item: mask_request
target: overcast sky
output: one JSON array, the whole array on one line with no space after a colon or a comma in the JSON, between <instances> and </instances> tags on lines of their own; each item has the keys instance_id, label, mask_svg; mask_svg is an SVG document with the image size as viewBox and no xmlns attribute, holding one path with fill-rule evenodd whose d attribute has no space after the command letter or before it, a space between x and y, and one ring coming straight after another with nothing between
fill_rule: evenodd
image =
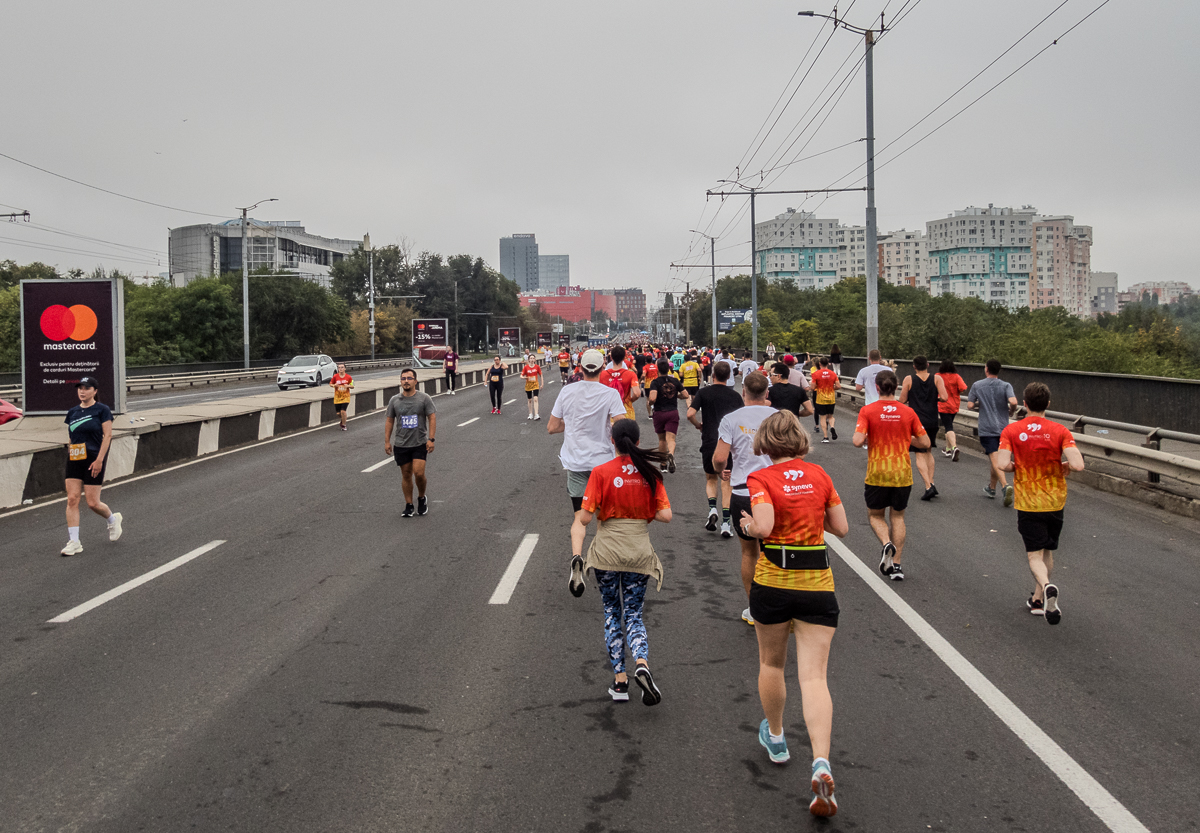
<instances>
[{"instance_id":1,"label":"overcast sky","mask_svg":"<svg viewBox=\"0 0 1200 833\"><path fill-rule=\"evenodd\" d=\"M535 232L542 254L570 254L572 282L595 287L643 286L653 306L658 292L709 278L706 270L670 270L671 261L709 262L705 242L688 233L699 226L719 235L717 263L748 263L750 232L742 198L720 205L704 196L741 163L743 182L758 184L763 169L853 142L865 135L863 74L787 153L783 151L817 109L862 55L862 39L842 30L828 39L829 23L797 16L807 0L740 3L711 0L436 2L106 2L3 3L4 69L0 153L111 191L196 212L233 217L237 206L276 196L259 219L302 220L310 233L352 239L369 230L376 246L407 238L417 250L471 254L497 266L499 236ZM1068 0L1051 18L942 110L888 150L883 149L1058 6L1059 0L842 0L842 12L860 27L907 12L874 50L879 231L912 229L969 205L1033 206L1094 227L1093 269L1119 272L1121 286L1152 279L1196 280L1192 244L1200 219L1196 205L1200 7L1196 0L1113 0L999 88L893 163L887 160L980 94L1095 9L1103 0ZM94 191L0 157L0 212L27 208L40 226L160 253L120 249L23 225L0 225L0 258L90 269L99 263L140 273L166 271L167 228L218 219L156 208ZM863 162L865 145L858 143L768 174L775 189L825 188ZM845 223L863 223L864 195L857 193L803 203ZM797 66L808 76L753 159L744 158L780 96L791 96ZM802 204L798 196L760 197L759 220ZM22 247L14 241L99 252L104 256Z\"/></svg>"}]
</instances>

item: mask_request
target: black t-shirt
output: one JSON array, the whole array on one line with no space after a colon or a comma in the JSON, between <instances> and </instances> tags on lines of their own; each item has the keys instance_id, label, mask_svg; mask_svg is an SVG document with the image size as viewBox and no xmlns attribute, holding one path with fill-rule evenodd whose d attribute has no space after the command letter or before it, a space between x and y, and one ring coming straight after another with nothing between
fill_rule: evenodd
<instances>
[{"instance_id":1,"label":"black t-shirt","mask_svg":"<svg viewBox=\"0 0 1200 833\"><path fill-rule=\"evenodd\" d=\"M97 402L86 409L76 405L68 411L64 421L68 426L70 443L85 443L88 452L94 454L99 452L103 439L103 423L113 421L112 411L104 404Z\"/></svg>"},{"instance_id":2,"label":"black t-shirt","mask_svg":"<svg viewBox=\"0 0 1200 833\"><path fill-rule=\"evenodd\" d=\"M703 388L691 399L691 407L700 412L702 423L702 445L713 446L717 444L720 423L724 416L744 406L741 395L733 388L723 384L714 384Z\"/></svg>"},{"instance_id":3,"label":"black t-shirt","mask_svg":"<svg viewBox=\"0 0 1200 833\"><path fill-rule=\"evenodd\" d=\"M678 410L678 397L682 389L682 382L672 376L659 376L650 384L650 390L657 392L654 407L654 412Z\"/></svg>"},{"instance_id":4,"label":"black t-shirt","mask_svg":"<svg viewBox=\"0 0 1200 833\"><path fill-rule=\"evenodd\" d=\"M778 410L787 410L798 416L803 406L808 400L807 392L800 386L782 382L770 387L768 391L768 399L772 407Z\"/></svg>"},{"instance_id":5,"label":"black t-shirt","mask_svg":"<svg viewBox=\"0 0 1200 833\"><path fill-rule=\"evenodd\" d=\"M494 366L489 367L487 373L487 382L492 383L504 384L503 383L505 372L505 368L502 366L498 368Z\"/></svg>"},{"instance_id":6,"label":"black t-shirt","mask_svg":"<svg viewBox=\"0 0 1200 833\"><path fill-rule=\"evenodd\" d=\"M637 375L641 377L644 366L652 360L651 357L639 352L635 354L634 359Z\"/></svg>"}]
</instances>

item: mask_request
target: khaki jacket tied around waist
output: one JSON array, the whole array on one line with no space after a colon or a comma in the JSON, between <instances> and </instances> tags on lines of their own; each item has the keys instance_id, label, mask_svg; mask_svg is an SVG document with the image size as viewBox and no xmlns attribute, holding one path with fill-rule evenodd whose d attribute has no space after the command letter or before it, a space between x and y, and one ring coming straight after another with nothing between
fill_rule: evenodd
<instances>
[{"instance_id":1,"label":"khaki jacket tied around waist","mask_svg":"<svg viewBox=\"0 0 1200 833\"><path fill-rule=\"evenodd\" d=\"M613 518L600 522L598 530L587 552L585 570L600 570L637 573L647 575L655 579L657 583L657 589L661 590L663 579L663 567L650 541L647 521L639 519Z\"/></svg>"}]
</instances>

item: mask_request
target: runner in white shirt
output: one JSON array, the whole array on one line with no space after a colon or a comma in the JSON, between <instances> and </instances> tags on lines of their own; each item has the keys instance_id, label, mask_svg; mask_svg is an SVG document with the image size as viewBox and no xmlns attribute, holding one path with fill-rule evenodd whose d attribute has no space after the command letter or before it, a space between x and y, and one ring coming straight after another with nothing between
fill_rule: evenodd
<instances>
[{"instance_id":1,"label":"runner in white shirt","mask_svg":"<svg viewBox=\"0 0 1200 833\"><path fill-rule=\"evenodd\" d=\"M752 373L758 371L759 367L757 362L751 356L750 352L746 351L743 356L743 360L738 367L739 374L741 375L744 387L744 380Z\"/></svg>"},{"instance_id":2,"label":"runner in white shirt","mask_svg":"<svg viewBox=\"0 0 1200 833\"><path fill-rule=\"evenodd\" d=\"M867 406L879 399L879 393L876 383L876 376L883 371L891 370L888 366L883 364L880 352L876 349L869 352L868 357L869 364L858 372L855 381L856 390L865 394Z\"/></svg>"},{"instance_id":3,"label":"runner in white shirt","mask_svg":"<svg viewBox=\"0 0 1200 833\"><path fill-rule=\"evenodd\" d=\"M776 412L767 399L768 380L762 373L754 371L743 380L743 401L746 406L724 416L720 424L717 447L712 457L714 470L722 472L722 478L728 478L732 485L730 513L741 544L741 576L748 599L759 551L758 540L747 536L741 529L742 510L752 515L747 478L752 472L771 466L769 456L755 454L753 448L756 432L761 422ZM747 606L741 618L750 625L754 624ZM733 472L725 471L725 462L732 453Z\"/></svg>"}]
</instances>

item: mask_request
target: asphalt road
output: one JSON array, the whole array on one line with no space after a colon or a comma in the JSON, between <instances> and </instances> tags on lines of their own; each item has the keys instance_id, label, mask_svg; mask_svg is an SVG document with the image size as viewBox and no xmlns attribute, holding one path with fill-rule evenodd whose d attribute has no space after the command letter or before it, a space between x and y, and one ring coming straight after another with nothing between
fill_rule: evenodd
<instances>
[{"instance_id":1,"label":"asphalt road","mask_svg":"<svg viewBox=\"0 0 1200 833\"><path fill-rule=\"evenodd\" d=\"M1024 610L1030 584L1013 511L981 495L986 462L967 452L957 465L938 460L939 499L912 505L903 584L877 581L878 551L860 499L865 453L849 445L850 417L841 413L843 439L815 447L809 459L828 468L849 509L848 558L834 563L842 616L829 667L835 710L833 756L841 813L828 823L808 816L808 755L792 661L785 725L794 760L775 767L758 744L757 651L753 631L742 623L737 543L706 532L697 432L686 428L678 454L683 467L667 480L676 520L651 530L667 571L663 592L647 594L650 659L665 699L658 707L610 702L599 597L593 584L579 600L567 592L570 508L557 455L561 439L544 433L557 382L546 391L541 422L526 421L523 397L492 417L481 387L437 398L439 443L429 462L431 514L403 520L399 473L384 461L382 414L362 415L345 434L329 426L115 485L104 496L126 519L123 539L110 545L96 516L84 517L82 556L58 557L65 538L61 501L0 515L0 829L7 831L602 831L631 830L1018 831L1190 830L1200 817L1198 524L1073 484L1056 576L1065 611L1055 628ZM49 620L217 540L189 562L58 625ZM514 554L530 534L540 536L507 604L488 604Z\"/></svg>"}]
</instances>

